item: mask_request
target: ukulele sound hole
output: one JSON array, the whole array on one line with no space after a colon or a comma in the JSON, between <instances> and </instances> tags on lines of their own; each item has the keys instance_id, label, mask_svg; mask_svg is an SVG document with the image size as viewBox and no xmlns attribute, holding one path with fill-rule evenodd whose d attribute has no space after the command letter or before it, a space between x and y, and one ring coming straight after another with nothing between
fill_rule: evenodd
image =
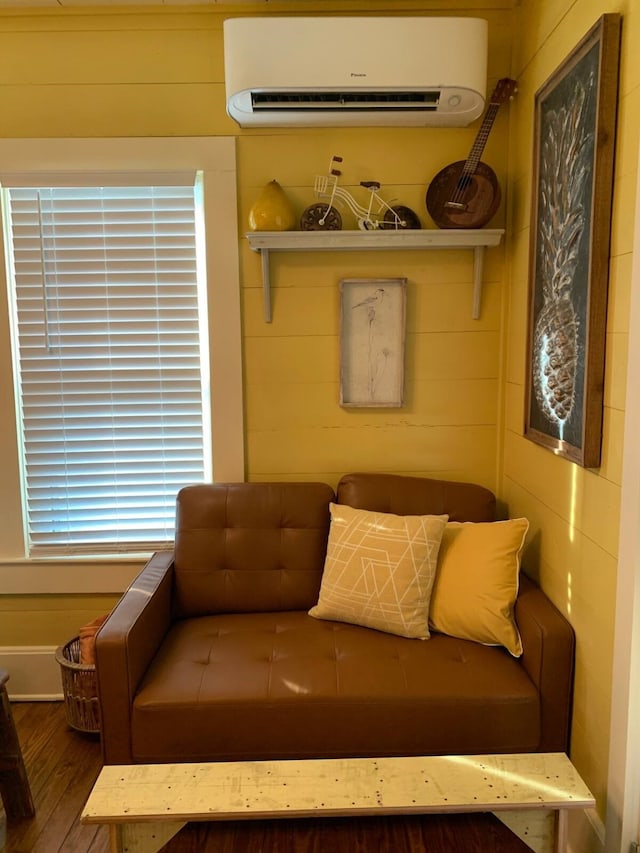
<instances>
[{"instance_id":1,"label":"ukulele sound hole","mask_svg":"<svg viewBox=\"0 0 640 853\"><path fill-rule=\"evenodd\" d=\"M455 211L462 211L466 210L468 203L475 195L474 188L473 176L465 173L458 178L452 197L445 202L444 208Z\"/></svg>"}]
</instances>

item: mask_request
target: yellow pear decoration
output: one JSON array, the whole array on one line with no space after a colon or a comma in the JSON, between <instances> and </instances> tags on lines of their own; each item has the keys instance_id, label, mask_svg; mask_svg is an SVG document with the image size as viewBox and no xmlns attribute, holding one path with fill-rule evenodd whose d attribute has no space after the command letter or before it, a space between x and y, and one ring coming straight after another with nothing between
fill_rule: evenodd
<instances>
[{"instance_id":1,"label":"yellow pear decoration","mask_svg":"<svg viewBox=\"0 0 640 853\"><path fill-rule=\"evenodd\" d=\"M260 195L251 208L249 214L249 228L254 231L281 231L292 230L295 225L295 213L292 205L285 192L276 180L271 180L263 189Z\"/></svg>"}]
</instances>

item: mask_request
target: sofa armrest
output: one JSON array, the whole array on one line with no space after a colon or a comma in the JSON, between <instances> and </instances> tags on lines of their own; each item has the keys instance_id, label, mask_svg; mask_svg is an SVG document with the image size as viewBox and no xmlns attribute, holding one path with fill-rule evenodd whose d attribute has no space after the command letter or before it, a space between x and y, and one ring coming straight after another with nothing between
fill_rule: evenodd
<instances>
[{"instance_id":1,"label":"sofa armrest","mask_svg":"<svg viewBox=\"0 0 640 853\"><path fill-rule=\"evenodd\" d=\"M515 617L521 635L524 651L520 661L539 691L541 706L541 735L538 750L542 752L568 752L571 714L575 641L574 631L570 624L534 582L522 573L520 581L520 589L515 608Z\"/></svg>"},{"instance_id":2,"label":"sofa armrest","mask_svg":"<svg viewBox=\"0 0 640 853\"><path fill-rule=\"evenodd\" d=\"M173 552L156 552L124 594L96 636L96 667L101 726L103 759L105 764L133 764L130 734L133 699L138 685L160 645L171 623L171 595L173 584Z\"/></svg>"}]
</instances>

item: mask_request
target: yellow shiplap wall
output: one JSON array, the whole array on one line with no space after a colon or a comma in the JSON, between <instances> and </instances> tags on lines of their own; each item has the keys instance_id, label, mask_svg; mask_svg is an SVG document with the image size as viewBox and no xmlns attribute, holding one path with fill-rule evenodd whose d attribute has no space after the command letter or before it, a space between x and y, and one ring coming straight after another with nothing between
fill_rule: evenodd
<instances>
[{"instance_id":1,"label":"yellow shiplap wall","mask_svg":"<svg viewBox=\"0 0 640 853\"><path fill-rule=\"evenodd\" d=\"M275 255L272 260L273 324L263 323L259 255L250 251L244 236L249 208L264 184L276 177L300 211L313 200L313 176L325 172L333 153L344 157L344 182L356 188L360 180L380 180L385 196L412 207L429 227L423 198L429 181L444 164L467 156L480 123L468 129L356 129L240 130L225 114L222 28L223 18L240 14L330 14L473 15L488 18L490 36L489 88L510 72L513 29L512 0L471 0L447 3L415 0L330 1L205 7L32 9L0 12L0 137L59 137L232 135L237 137L239 210L227 212L238 221L241 268L247 463L248 480L317 478L334 484L342 473L357 469L430 474L496 486L497 428L502 302L504 295L504 246L487 252L481 319L471 320L472 252L323 253ZM407 277L406 407L396 410L347 411L338 406L338 282L343 277ZM107 609L114 597L40 596L0 596L0 645L59 643L68 639L70 626ZM4 537L0 519L0 562L9 541L16 543L20 508L11 411L7 406L0 416L0 465L6 474L0 486L5 523L11 523L12 536ZM506 158L509 110L502 110L484 155L506 187ZM0 387L6 400L12 387L6 316L0 316ZM491 224L504 226L505 204Z\"/></svg>"},{"instance_id":2,"label":"yellow shiplap wall","mask_svg":"<svg viewBox=\"0 0 640 853\"><path fill-rule=\"evenodd\" d=\"M509 163L510 183L509 307L505 352L505 417L503 458L499 492L512 514L528 516L532 526L524 565L576 627L577 653L571 757L597 797L599 815L605 816L615 603L629 297L640 104L640 55L635 47L640 40L640 8L634 0L548 0L523 0L519 8L514 68L520 90L512 108ZM606 356L604 428L602 464L598 470L584 470L523 438L527 311L534 94L603 12L617 12L623 15L622 56L614 192Z\"/></svg>"},{"instance_id":3,"label":"yellow shiplap wall","mask_svg":"<svg viewBox=\"0 0 640 853\"><path fill-rule=\"evenodd\" d=\"M237 136L239 210L228 213L237 219L241 262L247 475L250 480L319 478L334 484L342 473L361 468L474 480L497 490L506 512L531 518L532 528L525 564L577 629L578 645L572 757L598 797L600 814L604 814L607 761L631 247L640 97L640 57L632 46L640 41L640 13L634 0L488 0L445 3L432 0L337 1L120 9L63 8L0 13L0 137L230 135ZM243 238L248 210L265 182L277 178L300 212L312 199L313 175L324 172L333 153L343 156L344 183L356 187L360 180L379 179L386 195L414 208L429 228L423 200L428 182L443 164L465 157L478 129L398 129L240 130L224 113L222 19L237 14L466 14L488 18L490 37L489 88L503 75L519 78L519 96L500 113L483 159L495 167L508 196L492 225L510 227L507 247L488 251L481 319L471 320L471 252L331 253L273 255L273 324L263 323L259 260ZM534 93L602 12L618 10L624 14L620 112L616 168L607 346L603 464L598 471L584 471L522 438ZM349 411L338 407L338 282L343 277L407 277L406 407L398 410ZM67 640L72 629L111 606L113 596L0 596L0 645L55 644ZM0 559L5 558L1 523L17 524L19 505L10 413L6 406L0 417L1 504ZM0 393L7 400L13 387L6 338L7 318L0 315Z\"/></svg>"}]
</instances>

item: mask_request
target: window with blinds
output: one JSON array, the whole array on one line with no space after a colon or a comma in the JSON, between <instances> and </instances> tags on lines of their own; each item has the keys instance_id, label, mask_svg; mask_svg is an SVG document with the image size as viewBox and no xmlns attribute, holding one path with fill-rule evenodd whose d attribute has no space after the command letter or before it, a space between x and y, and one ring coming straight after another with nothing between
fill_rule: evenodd
<instances>
[{"instance_id":1,"label":"window with blinds","mask_svg":"<svg viewBox=\"0 0 640 853\"><path fill-rule=\"evenodd\" d=\"M211 477L205 447L211 445L203 405L206 323L199 260L200 212L196 187L192 183L182 186L26 187L4 188L7 254L13 303L13 323L26 521L30 555L93 553L152 550L172 542L176 493L181 486Z\"/></svg>"}]
</instances>

